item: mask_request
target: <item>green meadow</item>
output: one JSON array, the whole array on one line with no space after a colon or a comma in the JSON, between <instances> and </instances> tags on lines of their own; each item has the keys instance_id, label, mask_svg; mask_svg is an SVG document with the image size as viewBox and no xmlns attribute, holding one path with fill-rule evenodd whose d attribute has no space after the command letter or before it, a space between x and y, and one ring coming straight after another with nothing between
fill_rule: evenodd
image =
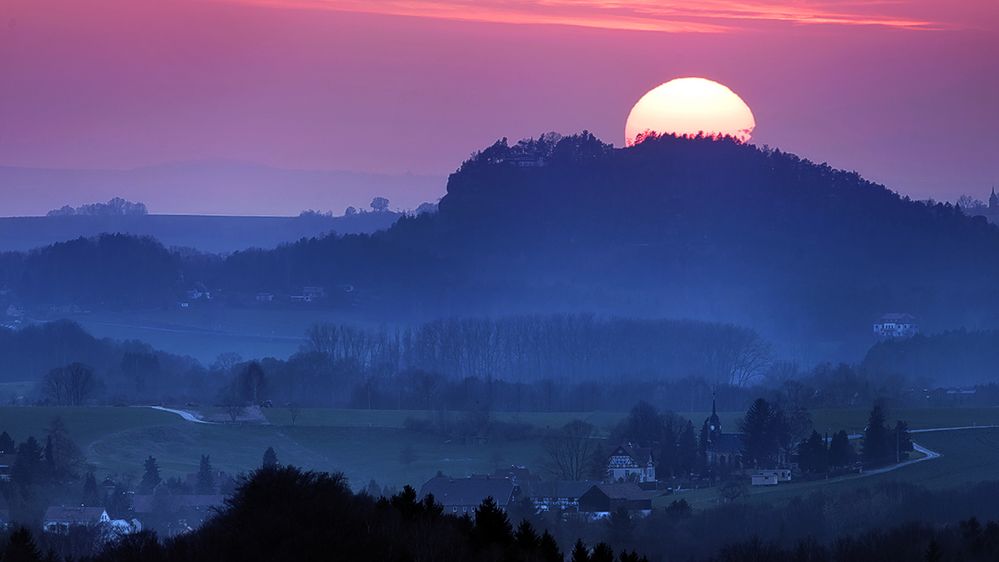
<instances>
[{"instance_id":1,"label":"green meadow","mask_svg":"<svg viewBox=\"0 0 999 562\"><path fill-rule=\"evenodd\" d=\"M428 418L439 414L423 411L303 409L293 425L288 411L281 408L265 409L267 424L200 424L189 422L172 413L137 407L0 407L0 427L19 441L31 435L41 438L54 417L61 417L97 472L140 475L143 458L155 456L166 476L195 472L201 454L209 454L215 467L235 473L255 469L268 445L275 448L281 461L318 471L343 471L356 487L373 479L384 485L420 484L439 470L456 476L490 471L498 467L517 463L540 471L545 457L540 438L479 444L453 442L437 436L408 430L404 428L406 418ZM751 500L777 501L823 489L833 489L896 479L941 489L999 476L999 429L970 430L914 434L914 440L944 456L875 476L782 484L775 488L751 489ZM892 412L890 419L905 418L913 429L957 426L999 424L999 409L921 409ZM495 413L495 419L529 424L541 428L555 428L573 419L586 419L605 434L625 413L522 413ZM843 429L853 432L863 431L867 409L813 411L814 426L821 432ZM694 490L684 495L698 507L717 503L715 490ZM723 426L730 430L737 428L741 413L722 413ZM707 412L688 414L699 428ZM416 455L405 463L401 453L409 447Z\"/></svg>"}]
</instances>

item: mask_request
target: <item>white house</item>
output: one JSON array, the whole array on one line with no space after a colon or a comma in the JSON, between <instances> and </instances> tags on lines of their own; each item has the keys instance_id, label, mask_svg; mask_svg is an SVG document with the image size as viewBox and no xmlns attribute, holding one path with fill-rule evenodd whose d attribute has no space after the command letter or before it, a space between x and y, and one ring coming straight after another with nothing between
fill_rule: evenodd
<instances>
[{"instance_id":1,"label":"white house","mask_svg":"<svg viewBox=\"0 0 999 562\"><path fill-rule=\"evenodd\" d=\"M919 328L913 315L906 313L886 313L879 318L873 325L873 332L875 336L880 339L886 339L907 338L915 335L919 332Z\"/></svg>"},{"instance_id":2,"label":"white house","mask_svg":"<svg viewBox=\"0 0 999 562\"><path fill-rule=\"evenodd\" d=\"M618 446L610 455L607 464L607 478L609 483L622 482L636 482L641 483L656 482L655 463L651 449L638 447L629 443Z\"/></svg>"}]
</instances>

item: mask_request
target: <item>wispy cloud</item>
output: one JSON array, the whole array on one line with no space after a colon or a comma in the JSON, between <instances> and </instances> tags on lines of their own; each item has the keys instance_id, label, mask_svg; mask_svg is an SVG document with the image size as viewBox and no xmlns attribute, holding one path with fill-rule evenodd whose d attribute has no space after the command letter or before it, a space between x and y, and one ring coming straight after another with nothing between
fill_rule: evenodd
<instances>
[{"instance_id":1,"label":"wispy cloud","mask_svg":"<svg viewBox=\"0 0 999 562\"><path fill-rule=\"evenodd\" d=\"M607 29L684 33L718 33L749 28L763 24L853 26L869 26L909 30L931 30L947 27L941 23L905 15L906 2L888 0L865 2L842 0L778 0L774 1L754 0L225 0L233 2L296 9L325 10L495 23L563 25Z\"/></svg>"}]
</instances>

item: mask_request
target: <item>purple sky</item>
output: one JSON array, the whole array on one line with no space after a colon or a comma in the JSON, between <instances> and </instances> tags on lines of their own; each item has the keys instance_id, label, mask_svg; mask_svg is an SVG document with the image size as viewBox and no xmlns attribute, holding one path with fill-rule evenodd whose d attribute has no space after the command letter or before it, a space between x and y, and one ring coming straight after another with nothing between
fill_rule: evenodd
<instances>
[{"instance_id":1,"label":"purple sky","mask_svg":"<svg viewBox=\"0 0 999 562\"><path fill-rule=\"evenodd\" d=\"M708 0L703 2L567 0L378 0L7 0L0 4L0 165L61 168L129 168L177 161L227 159L290 168L446 176L471 152L503 136L515 139L552 130L568 133L586 129L620 146L628 110L649 89L676 76L703 76L730 86L752 107L757 123L753 140L858 172L910 196L953 199L964 192L982 197L999 178L999 5L995 0L804 1ZM224 212L224 200L238 193L238 186L223 186L218 192L171 207L180 212ZM443 193L443 183L436 192L423 185L418 193L384 193L401 201L434 199ZM263 199L243 202L239 212L270 213ZM66 193L66 201L88 201L88 193ZM303 196L300 208L318 206ZM327 207L338 208L334 192Z\"/></svg>"}]
</instances>

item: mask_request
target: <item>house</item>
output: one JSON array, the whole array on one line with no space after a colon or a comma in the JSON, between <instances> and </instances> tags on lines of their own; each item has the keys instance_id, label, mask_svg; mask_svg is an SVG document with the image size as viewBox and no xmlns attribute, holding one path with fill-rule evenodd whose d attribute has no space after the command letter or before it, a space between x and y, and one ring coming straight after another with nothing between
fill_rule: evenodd
<instances>
[{"instance_id":1,"label":"house","mask_svg":"<svg viewBox=\"0 0 999 562\"><path fill-rule=\"evenodd\" d=\"M907 338L918 334L919 328L913 315L906 313L886 313L879 318L873 325L873 332L876 338L881 339L888 339Z\"/></svg>"},{"instance_id":2,"label":"house","mask_svg":"<svg viewBox=\"0 0 999 562\"><path fill-rule=\"evenodd\" d=\"M138 494L132 497L133 512L141 517L143 521L150 522L160 534L172 537L191 532L199 527L225 505L225 496L215 494L211 495L195 494Z\"/></svg>"},{"instance_id":3,"label":"house","mask_svg":"<svg viewBox=\"0 0 999 562\"><path fill-rule=\"evenodd\" d=\"M50 506L46 511L42 521L42 528L46 533L67 534L70 528L79 526L84 527L94 527L111 523L111 519L104 507L62 506Z\"/></svg>"},{"instance_id":4,"label":"house","mask_svg":"<svg viewBox=\"0 0 999 562\"><path fill-rule=\"evenodd\" d=\"M468 514L473 515L476 510L486 498L492 498L500 509L505 510L515 501L516 486L509 478L499 478L488 476L477 476L465 478L452 478L442 475L438 475L425 483L421 488L419 496L421 500L432 495L435 501L443 506L445 513L460 515Z\"/></svg>"},{"instance_id":5,"label":"house","mask_svg":"<svg viewBox=\"0 0 999 562\"><path fill-rule=\"evenodd\" d=\"M775 469L763 469L756 472L759 474L767 476L771 476L777 480L777 482L788 482L792 481L792 470L789 468L779 468Z\"/></svg>"},{"instance_id":6,"label":"house","mask_svg":"<svg viewBox=\"0 0 999 562\"><path fill-rule=\"evenodd\" d=\"M618 446L609 456L607 463L607 479L608 483L625 482L656 483L655 464L651 448L637 447L629 443Z\"/></svg>"},{"instance_id":7,"label":"house","mask_svg":"<svg viewBox=\"0 0 999 562\"><path fill-rule=\"evenodd\" d=\"M751 477L751 482L752 486L774 486L778 485L778 478L776 474L772 472L759 472L753 474Z\"/></svg>"},{"instance_id":8,"label":"house","mask_svg":"<svg viewBox=\"0 0 999 562\"><path fill-rule=\"evenodd\" d=\"M736 468L741 466L741 459L744 448L744 435L740 433L726 433L722 431L722 426L716 408L716 398L712 399L712 415L705 421L707 442L704 447L708 465L714 467L731 467Z\"/></svg>"},{"instance_id":9,"label":"house","mask_svg":"<svg viewBox=\"0 0 999 562\"><path fill-rule=\"evenodd\" d=\"M652 508L653 498L662 494L662 492L643 489L634 482L625 482L621 483L599 483L592 486L579 497L578 508L580 512L588 513L596 517L604 517L621 508L630 511L650 512Z\"/></svg>"},{"instance_id":10,"label":"house","mask_svg":"<svg viewBox=\"0 0 999 562\"><path fill-rule=\"evenodd\" d=\"M521 487L522 495L528 498L538 512L559 511L578 511L580 498L599 482L592 481L560 481L531 481Z\"/></svg>"}]
</instances>

